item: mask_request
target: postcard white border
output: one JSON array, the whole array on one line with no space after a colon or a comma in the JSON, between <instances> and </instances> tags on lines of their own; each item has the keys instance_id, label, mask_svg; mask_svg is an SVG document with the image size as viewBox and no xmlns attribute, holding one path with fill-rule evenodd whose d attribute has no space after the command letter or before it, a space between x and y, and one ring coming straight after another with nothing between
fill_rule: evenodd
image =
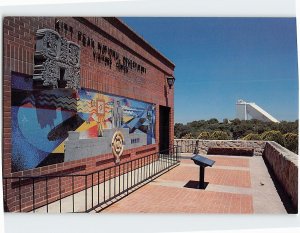
<instances>
[{"instance_id":1,"label":"postcard white border","mask_svg":"<svg viewBox=\"0 0 300 233\"><path fill-rule=\"evenodd\" d=\"M214 232L246 232L280 232L298 232L300 225L300 220L299 215L256 215L252 216L232 215L152 215L145 214L141 215L120 215L78 214L53 215L31 214L8 214L3 215L2 189L1 178L0 185L0 209L0 233L5 223L5 233L22 232L38 233L69 232L75 233L90 232L183 232L201 232L205 231ZM2 33L2 20L4 16L52 16L56 15L73 16L83 15L86 16L165 16L234 17L296 17L295 0L181 0L133 0L129 1L123 0L112 1L106 0L100 1L90 0L88 4L78 0L60 0L44 1L42 5L36 1L27 1L27 4L22 6L23 1L12 0L8 1L0 1L0 8L1 20L0 29ZM298 20L300 16L299 2L297 8L297 14ZM298 39L299 37L299 23L297 23ZM0 100L2 109L2 88ZM71 6L69 2L78 2ZM0 55L1 63L2 61L2 49ZM1 152L2 150L2 134L1 136ZM2 44L2 34L1 36L0 44ZM2 66L0 71L2 74Z\"/></svg>"}]
</instances>

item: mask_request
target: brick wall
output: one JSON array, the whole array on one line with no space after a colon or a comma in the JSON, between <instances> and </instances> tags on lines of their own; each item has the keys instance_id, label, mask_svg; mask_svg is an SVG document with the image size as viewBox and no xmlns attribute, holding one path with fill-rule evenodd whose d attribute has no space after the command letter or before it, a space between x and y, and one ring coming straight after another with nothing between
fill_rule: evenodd
<instances>
[{"instance_id":1,"label":"brick wall","mask_svg":"<svg viewBox=\"0 0 300 233\"><path fill-rule=\"evenodd\" d=\"M11 173L11 74L15 72L27 75L33 75L35 44L35 34L38 29L46 28L55 30L55 20L59 20L74 28L73 34L63 31L59 34L70 41L73 41L81 46L81 86L102 92L139 100L156 104L156 126L155 130L156 140L156 144L149 145L124 151L121 161L122 162L153 153L158 150L159 134L159 105L171 107L170 124L170 144L174 135L173 125L174 121L174 88L170 89L166 92L166 75L173 75L174 69L174 65L152 48L142 39L134 33L125 25L116 18L98 18L90 17L86 18L50 17L5 17L3 23L4 40L3 49L3 114L4 118L3 125L3 175L7 177L12 176L37 176L68 171L72 174L94 171L113 164L113 155L109 154L101 155L90 158L75 161L60 163L34 169L13 173ZM100 41L118 52L122 55L133 59L147 69L147 74L141 75L130 71L126 74L110 68L98 63L93 60L93 53L91 47L85 47L78 41L77 34L78 30L97 41ZM6 204L10 212L18 209L18 195L14 195L20 190L10 185L7 193L9 198ZM22 187L22 193L27 199L21 207L26 209L27 203L31 202L30 198L32 190L26 185Z\"/></svg>"}]
</instances>

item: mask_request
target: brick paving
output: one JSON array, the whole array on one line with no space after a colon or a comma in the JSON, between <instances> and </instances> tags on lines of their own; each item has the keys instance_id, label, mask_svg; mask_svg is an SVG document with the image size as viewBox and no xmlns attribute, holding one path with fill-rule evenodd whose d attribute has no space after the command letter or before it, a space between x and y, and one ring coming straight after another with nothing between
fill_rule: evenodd
<instances>
[{"instance_id":1,"label":"brick paving","mask_svg":"<svg viewBox=\"0 0 300 233\"><path fill-rule=\"evenodd\" d=\"M216 161L215 165L211 168L207 168L205 172L205 181L209 183L206 188L201 190L188 186L189 183L195 183L199 178L199 168L188 158L192 155L186 155L179 166L166 173L155 180L126 197L103 210L102 213L180 213L221 214L228 213L226 214L281 213L287 213L282 203L261 157L231 156L209 155L208 157Z\"/></svg>"},{"instance_id":2,"label":"brick paving","mask_svg":"<svg viewBox=\"0 0 300 233\"><path fill-rule=\"evenodd\" d=\"M206 168L205 173L205 181L210 183L217 184L233 186L244 187L251 187L250 173L249 171L239 170L230 170L215 168ZM193 166L194 167L188 166L179 166L178 168L174 169L160 177L160 179L172 181L197 181L199 178L199 167Z\"/></svg>"},{"instance_id":3,"label":"brick paving","mask_svg":"<svg viewBox=\"0 0 300 233\"><path fill-rule=\"evenodd\" d=\"M231 213L236 214L243 213L248 214L253 212L252 199L251 195L244 195L228 193L216 192L191 189L184 189L172 187L168 187L153 185L146 185L139 190L120 201L107 208L102 212L119 213Z\"/></svg>"},{"instance_id":4,"label":"brick paving","mask_svg":"<svg viewBox=\"0 0 300 233\"><path fill-rule=\"evenodd\" d=\"M234 158L227 156L220 156L215 155L211 156L208 156L215 161L215 162L214 166L225 166L238 167L242 167L249 168L249 159L247 158ZM185 164L194 164L194 162L192 160L188 159L183 159L181 162Z\"/></svg>"}]
</instances>

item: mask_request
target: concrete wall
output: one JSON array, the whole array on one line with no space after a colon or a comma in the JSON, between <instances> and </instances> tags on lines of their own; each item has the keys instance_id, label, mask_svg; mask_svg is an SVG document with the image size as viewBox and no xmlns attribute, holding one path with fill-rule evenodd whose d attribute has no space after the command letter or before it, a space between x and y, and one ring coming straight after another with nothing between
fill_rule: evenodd
<instances>
[{"instance_id":1,"label":"concrete wall","mask_svg":"<svg viewBox=\"0 0 300 233\"><path fill-rule=\"evenodd\" d=\"M100 154L109 154L112 150L111 146L111 142L113 135L116 131L114 128L110 130L104 130L102 137L92 138L88 139L84 138L80 138L80 132L69 132L68 140L65 144L65 162L70 161L79 160L84 158L88 158L96 156ZM124 150L132 149L136 147L141 147L147 145L147 140L146 135L142 134L138 135L139 134L129 134L129 128L122 128L117 130L121 131L123 133L125 142L124 145ZM138 138L140 142L136 143L132 143L131 139ZM78 136L73 137L74 134ZM72 137L69 137L71 133Z\"/></svg>"},{"instance_id":2,"label":"concrete wall","mask_svg":"<svg viewBox=\"0 0 300 233\"><path fill-rule=\"evenodd\" d=\"M271 168L275 175L277 180L283 188L286 193L290 199L294 207L297 208L298 206L298 155L288 150L275 142L267 142L264 151L263 156Z\"/></svg>"}]
</instances>

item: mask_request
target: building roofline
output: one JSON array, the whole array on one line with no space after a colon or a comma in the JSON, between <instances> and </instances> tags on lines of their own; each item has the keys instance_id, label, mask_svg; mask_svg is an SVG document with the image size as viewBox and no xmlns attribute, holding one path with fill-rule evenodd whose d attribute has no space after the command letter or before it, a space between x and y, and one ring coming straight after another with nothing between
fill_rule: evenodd
<instances>
[{"instance_id":1,"label":"building roofline","mask_svg":"<svg viewBox=\"0 0 300 233\"><path fill-rule=\"evenodd\" d=\"M113 17L103 17L105 20L118 29L132 40L138 44L153 56L155 57L159 60L164 64L173 70L174 70L175 66L175 64L168 59L152 46L145 39L140 36L131 28L121 20L119 18Z\"/></svg>"}]
</instances>

